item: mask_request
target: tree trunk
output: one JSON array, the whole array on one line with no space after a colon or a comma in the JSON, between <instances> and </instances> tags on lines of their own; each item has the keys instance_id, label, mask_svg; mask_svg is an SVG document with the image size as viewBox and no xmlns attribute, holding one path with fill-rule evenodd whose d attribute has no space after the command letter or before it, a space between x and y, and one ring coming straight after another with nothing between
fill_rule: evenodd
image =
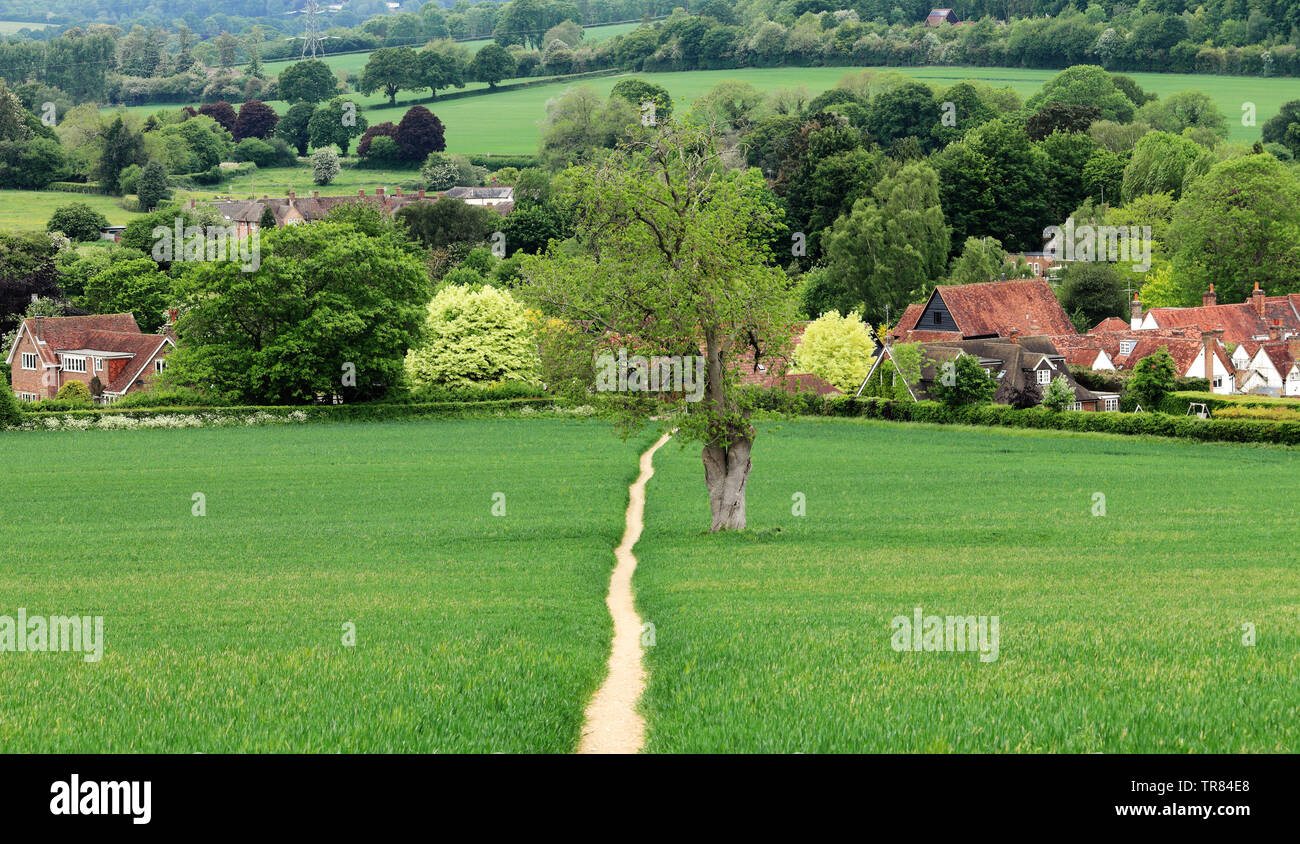
<instances>
[{"instance_id":1,"label":"tree trunk","mask_svg":"<svg viewBox=\"0 0 1300 844\"><path fill-rule=\"evenodd\" d=\"M746 526L746 482L751 469L751 454L752 438L734 439L728 447L711 444L704 447L702 453L712 515L711 533L726 530L743 530Z\"/></svg>"}]
</instances>

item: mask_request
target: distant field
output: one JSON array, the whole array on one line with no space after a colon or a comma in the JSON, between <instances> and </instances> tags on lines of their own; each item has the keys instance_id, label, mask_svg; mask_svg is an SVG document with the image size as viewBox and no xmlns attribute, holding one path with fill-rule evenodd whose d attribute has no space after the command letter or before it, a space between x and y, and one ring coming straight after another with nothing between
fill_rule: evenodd
<instances>
[{"instance_id":1,"label":"distant field","mask_svg":"<svg viewBox=\"0 0 1300 844\"><path fill-rule=\"evenodd\" d=\"M650 752L1030 752L1105 753L1294 752L1300 750L1300 556L1293 539L1295 501L1278 491L1293 488L1300 452L1104 436L807 419L763 426L754 448L748 491L749 530L742 534L706 536L709 514L698 447L681 450L671 443L656 454L634 584L640 616L655 625L656 644L647 650L648 692L644 700ZM890 621L919 607L929 616L1000 616L998 659L982 663L976 653L894 651ZM1213 502L1232 489L1234 511L1251 514L1224 527ZM1256 625L1257 643L1243 645L1244 623ZM806 516L792 514L795 493L804 495ZM1105 495L1106 515L1093 515L1098 491Z\"/></svg>"},{"instance_id":2,"label":"distant field","mask_svg":"<svg viewBox=\"0 0 1300 844\"><path fill-rule=\"evenodd\" d=\"M103 661L86 664L79 654L0 654L0 752L570 752L576 747L585 704L603 677L611 627L604 600L640 442L620 442L603 421L483 420L198 430L0 433L0 453L7 479L23 489L0 518L5 577L0 578L0 615L104 615ZM67 507L69 485L97 492L80 507ZM205 494L206 516L192 515L195 491ZM343 645L343 624L355 624L356 647ZM495 493L504 495L504 516L492 515Z\"/></svg>"},{"instance_id":3,"label":"distant field","mask_svg":"<svg viewBox=\"0 0 1300 844\"><path fill-rule=\"evenodd\" d=\"M40 30L54 25L52 24L11 21L0 21L0 35L10 35L15 34L23 29Z\"/></svg>"},{"instance_id":4,"label":"distant field","mask_svg":"<svg viewBox=\"0 0 1300 844\"><path fill-rule=\"evenodd\" d=\"M8 231L21 230L44 230L46 224L56 208L74 202L82 202L103 213L111 225L124 225L138 214L119 206L120 199L116 197L49 191L0 190L0 230Z\"/></svg>"}]
</instances>

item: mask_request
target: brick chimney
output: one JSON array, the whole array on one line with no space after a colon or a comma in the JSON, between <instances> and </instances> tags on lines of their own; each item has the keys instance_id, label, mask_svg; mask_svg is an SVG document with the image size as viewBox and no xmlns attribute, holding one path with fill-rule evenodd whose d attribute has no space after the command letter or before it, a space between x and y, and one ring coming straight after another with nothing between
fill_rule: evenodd
<instances>
[{"instance_id":1,"label":"brick chimney","mask_svg":"<svg viewBox=\"0 0 1300 844\"><path fill-rule=\"evenodd\" d=\"M400 186L396 187L396 196L401 197L403 196L402 188Z\"/></svg>"},{"instance_id":2,"label":"brick chimney","mask_svg":"<svg viewBox=\"0 0 1300 844\"><path fill-rule=\"evenodd\" d=\"M312 190L312 195L314 199L318 199L320 195L319 190Z\"/></svg>"},{"instance_id":3,"label":"brick chimney","mask_svg":"<svg viewBox=\"0 0 1300 844\"><path fill-rule=\"evenodd\" d=\"M1252 294L1252 300L1255 310L1259 317L1263 318L1266 312L1265 301L1265 295L1264 291L1260 289L1258 282L1255 282Z\"/></svg>"},{"instance_id":4,"label":"brick chimney","mask_svg":"<svg viewBox=\"0 0 1300 844\"><path fill-rule=\"evenodd\" d=\"M385 188L381 186L376 188L376 197L383 197L385 192Z\"/></svg>"},{"instance_id":5,"label":"brick chimney","mask_svg":"<svg viewBox=\"0 0 1300 844\"><path fill-rule=\"evenodd\" d=\"M291 201L295 199L296 197L295 191L292 187L289 191L289 197Z\"/></svg>"},{"instance_id":6,"label":"brick chimney","mask_svg":"<svg viewBox=\"0 0 1300 844\"><path fill-rule=\"evenodd\" d=\"M1209 381L1212 389L1214 374L1214 367L1213 367L1214 355L1213 348L1215 337L1214 331L1201 331L1201 337L1204 363L1203 370L1203 377Z\"/></svg>"},{"instance_id":7,"label":"brick chimney","mask_svg":"<svg viewBox=\"0 0 1300 844\"><path fill-rule=\"evenodd\" d=\"M37 340L43 339L44 321L46 317L42 316L36 316L34 319L34 333Z\"/></svg>"},{"instance_id":8,"label":"brick chimney","mask_svg":"<svg viewBox=\"0 0 1300 844\"><path fill-rule=\"evenodd\" d=\"M424 199L425 197L425 190L422 188L418 190L418 198L420 199Z\"/></svg>"},{"instance_id":9,"label":"brick chimney","mask_svg":"<svg viewBox=\"0 0 1300 844\"><path fill-rule=\"evenodd\" d=\"M1270 341L1275 342L1280 341L1282 329L1280 319L1272 319L1268 328L1268 332Z\"/></svg>"},{"instance_id":10,"label":"brick chimney","mask_svg":"<svg viewBox=\"0 0 1300 844\"><path fill-rule=\"evenodd\" d=\"M1019 330L1017 327L1012 327L1008 333L1008 338L1010 342L1014 344L1018 344Z\"/></svg>"},{"instance_id":11,"label":"brick chimney","mask_svg":"<svg viewBox=\"0 0 1300 844\"><path fill-rule=\"evenodd\" d=\"M358 197L364 197L365 195L364 189L358 189L357 193Z\"/></svg>"},{"instance_id":12,"label":"brick chimney","mask_svg":"<svg viewBox=\"0 0 1300 844\"><path fill-rule=\"evenodd\" d=\"M1143 317L1142 305L1136 293L1131 303L1131 312L1130 326L1132 330L1136 330L1140 329Z\"/></svg>"},{"instance_id":13,"label":"brick chimney","mask_svg":"<svg viewBox=\"0 0 1300 844\"><path fill-rule=\"evenodd\" d=\"M1217 295L1215 291L1214 284L1210 282L1209 289L1203 295L1203 306L1212 306L1217 304Z\"/></svg>"},{"instance_id":14,"label":"brick chimney","mask_svg":"<svg viewBox=\"0 0 1300 844\"><path fill-rule=\"evenodd\" d=\"M189 207L193 210L196 206L196 200L192 199L189 202Z\"/></svg>"}]
</instances>

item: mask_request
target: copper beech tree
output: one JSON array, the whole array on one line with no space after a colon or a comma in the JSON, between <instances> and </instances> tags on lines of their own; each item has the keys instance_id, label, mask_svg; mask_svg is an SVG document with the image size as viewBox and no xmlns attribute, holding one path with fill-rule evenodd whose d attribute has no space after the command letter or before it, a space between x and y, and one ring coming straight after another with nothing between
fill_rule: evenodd
<instances>
[{"instance_id":1,"label":"copper beech tree","mask_svg":"<svg viewBox=\"0 0 1300 844\"><path fill-rule=\"evenodd\" d=\"M678 437L701 443L714 532L746 527L746 489L755 430L739 386L739 361L769 358L787 345L797 305L789 278L774 264L769 244L781 227L777 210L758 170L732 171L723 163L712 131L702 127L669 121L656 128L639 127L601 163L571 169L564 175L576 226L575 243L555 244L544 254L523 259L523 294L554 321L561 321L572 352L586 359L588 375L597 356L625 346L629 353L703 361L703 389L668 392L597 392L589 379L585 389L611 406L626 431L654 420L678 429Z\"/></svg>"}]
</instances>

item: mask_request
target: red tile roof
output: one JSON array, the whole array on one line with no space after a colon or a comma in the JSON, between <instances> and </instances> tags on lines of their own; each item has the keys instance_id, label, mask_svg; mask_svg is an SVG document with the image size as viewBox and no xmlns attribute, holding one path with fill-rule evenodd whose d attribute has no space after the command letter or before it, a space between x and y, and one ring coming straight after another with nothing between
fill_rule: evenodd
<instances>
[{"instance_id":1,"label":"red tile roof","mask_svg":"<svg viewBox=\"0 0 1300 844\"><path fill-rule=\"evenodd\" d=\"M1047 282L1041 279L999 281L962 285L940 286L936 289L963 335L968 338L984 336L1009 336L1011 329L1016 329L1021 336L1077 333Z\"/></svg>"},{"instance_id":2,"label":"red tile roof","mask_svg":"<svg viewBox=\"0 0 1300 844\"><path fill-rule=\"evenodd\" d=\"M1129 321L1116 317L1107 317L1090 330L1091 332L1114 331L1120 331L1129 330L1131 326Z\"/></svg>"},{"instance_id":3,"label":"red tile roof","mask_svg":"<svg viewBox=\"0 0 1300 844\"><path fill-rule=\"evenodd\" d=\"M1147 312L1159 328L1187 327L1202 330L1223 329L1223 341L1237 344L1268 335L1270 326L1275 324L1287 332L1300 334L1300 297L1293 295L1264 297L1264 316L1260 315L1253 302L1207 305L1185 308L1154 308Z\"/></svg>"}]
</instances>

